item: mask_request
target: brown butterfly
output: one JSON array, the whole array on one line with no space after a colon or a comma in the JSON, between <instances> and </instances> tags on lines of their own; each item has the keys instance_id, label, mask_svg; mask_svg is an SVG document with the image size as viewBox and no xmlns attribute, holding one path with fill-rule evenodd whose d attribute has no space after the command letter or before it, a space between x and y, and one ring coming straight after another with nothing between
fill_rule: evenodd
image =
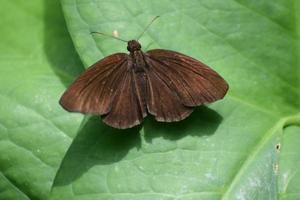
<instances>
[{"instance_id":1,"label":"brown butterfly","mask_svg":"<svg viewBox=\"0 0 300 200\"><path fill-rule=\"evenodd\" d=\"M97 62L90 67L73 82L60 99L60 103L67 111L101 115L105 123L113 127L123 129L132 127L141 123L148 113L154 116L157 121L166 122L171 122L183 120L190 115L195 107L203 104L213 102L224 97L228 89L228 85L224 79L217 73L206 65L195 59L177 52L163 49L156 49L145 52L141 51L141 44L136 40L130 40L127 47L129 54L121 53L112 54ZM154 20L147 26L143 33Z\"/></svg>"}]
</instances>

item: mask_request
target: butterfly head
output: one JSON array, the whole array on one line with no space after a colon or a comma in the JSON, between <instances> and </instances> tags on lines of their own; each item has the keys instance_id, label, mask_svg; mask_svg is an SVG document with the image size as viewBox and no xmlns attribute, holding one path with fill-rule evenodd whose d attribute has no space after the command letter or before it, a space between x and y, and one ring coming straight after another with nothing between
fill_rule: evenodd
<instances>
[{"instance_id":1,"label":"butterfly head","mask_svg":"<svg viewBox=\"0 0 300 200\"><path fill-rule=\"evenodd\" d=\"M131 52L137 51L141 49L141 46L139 42L135 40L132 40L128 41L128 43L127 49L130 53Z\"/></svg>"}]
</instances>

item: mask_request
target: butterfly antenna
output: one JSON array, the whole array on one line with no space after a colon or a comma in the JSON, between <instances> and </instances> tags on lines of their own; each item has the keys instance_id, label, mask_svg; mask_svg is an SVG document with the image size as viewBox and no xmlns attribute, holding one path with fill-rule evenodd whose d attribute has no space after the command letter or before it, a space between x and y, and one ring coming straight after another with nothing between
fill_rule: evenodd
<instances>
[{"instance_id":1,"label":"butterfly antenna","mask_svg":"<svg viewBox=\"0 0 300 200\"><path fill-rule=\"evenodd\" d=\"M146 27L143 31L138 37L137 39L138 41L141 37L148 29L155 20L159 18L159 16L155 16L157 17L154 17L151 21Z\"/></svg>"},{"instance_id":2,"label":"butterfly antenna","mask_svg":"<svg viewBox=\"0 0 300 200\"><path fill-rule=\"evenodd\" d=\"M109 37L122 41L127 43L128 41L125 40L112 35L107 34L100 32L91 32L91 34L99 34Z\"/></svg>"}]
</instances>

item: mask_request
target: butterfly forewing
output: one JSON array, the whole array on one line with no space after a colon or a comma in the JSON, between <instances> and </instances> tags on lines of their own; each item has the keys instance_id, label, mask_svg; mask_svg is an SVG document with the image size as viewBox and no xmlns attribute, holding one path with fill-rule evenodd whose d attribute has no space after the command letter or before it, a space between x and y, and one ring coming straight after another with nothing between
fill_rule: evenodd
<instances>
[{"instance_id":1,"label":"butterfly forewing","mask_svg":"<svg viewBox=\"0 0 300 200\"><path fill-rule=\"evenodd\" d=\"M118 87L120 87L119 82L123 78L124 74L127 69L128 55L124 53L118 53L109 56L101 60L93 65L86 71L77 79L73 82L60 99L60 103L66 110L76 112L96 114L105 114L109 112L111 108L113 98Z\"/></svg>"},{"instance_id":2,"label":"butterfly forewing","mask_svg":"<svg viewBox=\"0 0 300 200\"><path fill-rule=\"evenodd\" d=\"M186 106L195 106L215 101L224 97L228 89L228 86L224 79L214 71L208 67L204 64L190 57L177 52L166 50L158 49L147 51L145 58L150 68L162 77L165 81L169 88L180 97L181 102Z\"/></svg>"}]
</instances>

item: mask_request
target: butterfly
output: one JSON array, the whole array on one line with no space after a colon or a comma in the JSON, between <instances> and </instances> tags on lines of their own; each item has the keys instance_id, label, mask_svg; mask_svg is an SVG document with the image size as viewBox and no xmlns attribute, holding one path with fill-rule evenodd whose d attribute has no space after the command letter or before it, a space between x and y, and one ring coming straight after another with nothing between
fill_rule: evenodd
<instances>
[{"instance_id":1,"label":"butterfly","mask_svg":"<svg viewBox=\"0 0 300 200\"><path fill-rule=\"evenodd\" d=\"M104 123L113 127L121 129L131 128L142 123L143 119L149 114L153 115L157 121L164 122L173 122L183 120L191 114L196 106L216 101L223 98L228 90L228 84L219 74L201 62L191 57L174 51L162 49L155 49L144 52L141 49L141 44L136 40L129 40L126 47L130 54L122 53L116 53L106 57L92 65L75 80L64 93L59 102L64 109L71 112L78 112L88 114L100 115Z\"/></svg>"}]
</instances>

